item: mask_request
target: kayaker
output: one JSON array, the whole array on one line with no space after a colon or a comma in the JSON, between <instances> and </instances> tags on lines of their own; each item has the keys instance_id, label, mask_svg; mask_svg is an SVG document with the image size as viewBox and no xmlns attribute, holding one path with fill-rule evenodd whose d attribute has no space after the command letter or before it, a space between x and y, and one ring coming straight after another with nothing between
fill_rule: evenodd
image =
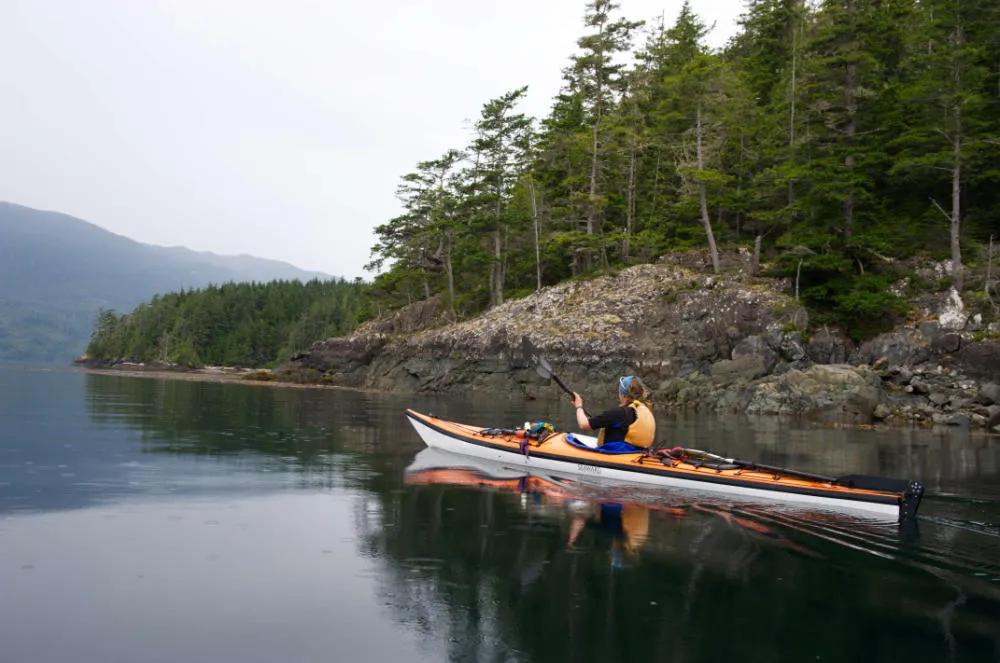
<instances>
[{"instance_id":1,"label":"kayaker","mask_svg":"<svg viewBox=\"0 0 1000 663\"><path fill-rule=\"evenodd\" d=\"M636 447L647 448L651 446L655 437L655 419L649 406L649 397L645 386L637 376L626 376L620 378L618 387L619 407L612 408L598 415L588 418L584 410L582 397L574 392L572 401L576 411L577 424L582 431L599 430L598 444L603 445L610 442L625 442Z\"/></svg>"}]
</instances>

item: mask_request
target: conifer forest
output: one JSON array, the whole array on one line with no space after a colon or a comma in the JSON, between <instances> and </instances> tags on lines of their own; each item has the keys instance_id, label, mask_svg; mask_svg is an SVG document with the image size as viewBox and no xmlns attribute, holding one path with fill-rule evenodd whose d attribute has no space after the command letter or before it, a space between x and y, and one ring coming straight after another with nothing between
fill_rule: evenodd
<instances>
[{"instance_id":1,"label":"conifer forest","mask_svg":"<svg viewBox=\"0 0 1000 663\"><path fill-rule=\"evenodd\" d=\"M630 20L611 0L591 0L583 9L583 31L563 73L563 85L547 116L536 121L518 110L528 88L505 91L483 104L469 144L449 147L402 176L397 191L403 213L379 226L369 269L378 272L369 295L381 311L437 294L452 317L465 317L561 280L604 273L679 250L702 248L718 272L720 248L744 247L775 276L800 276L802 302L811 310L813 323L842 325L856 338L877 332L908 306L888 285L902 277L905 259L916 256L949 261L949 284L961 290L983 285L962 281L969 266L984 264L1000 236L1000 3L990 0L750 0L738 32L722 49L709 49L704 42L710 28L685 4L678 15L653 24Z\"/></svg>"},{"instance_id":2,"label":"conifer forest","mask_svg":"<svg viewBox=\"0 0 1000 663\"><path fill-rule=\"evenodd\" d=\"M983 0L750 0L736 35L720 50L705 46L710 28L685 4L676 17L651 24L629 20L611 0L592 0L585 5L577 53L569 54L560 91L545 118L531 118L518 109L529 89L508 90L483 104L468 145L451 146L402 175L396 192L402 213L377 227L368 270L377 273L371 282L228 284L158 297L127 315L101 311L87 352L92 358L251 366L275 365L322 338L350 333L363 320L436 296L448 320L466 318L559 281L609 273L677 251L702 250L710 269L720 272L720 249L744 248L752 257L752 273L794 277L795 296L810 310L810 325L841 325L855 340L881 332L907 313L913 290L954 288L998 317L989 275L1000 241L1000 1ZM909 278L910 293L889 286L906 277L910 257L946 261L949 275L936 284Z\"/></svg>"},{"instance_id":3,"label":"conifer forest","mask_svg":"<svg viewBox=\"0 0 1000 663\"><path fill-rule=\"evenodd\" d=\"M222 366L265 367L286 361L296 352L306 349L316 340L348 333L356 326L365 284L340 280L306 282L278 280L265 283L227 283L158 296L123 315L106 309L98 313L86 352L90 359L102 361L122 360L172 363L187 366L211 365Z\"/></svg>"}]
</instances>

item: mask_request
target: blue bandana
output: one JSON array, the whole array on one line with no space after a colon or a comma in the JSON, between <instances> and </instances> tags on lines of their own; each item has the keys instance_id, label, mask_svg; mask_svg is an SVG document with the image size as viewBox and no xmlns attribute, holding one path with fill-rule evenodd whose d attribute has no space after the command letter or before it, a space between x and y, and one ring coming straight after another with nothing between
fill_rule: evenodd
<instances>
[{"instance_id":1,"label":"blue bandana","mask_svg":"<svg viewBox=\"0 0 1000 663\"><path fill-rule=\"evenodd\" d=\"M631 383L635 376L627 376L625 377L621 377L619 383L619 391L621 395L626 396L628 393L629 387Z\"/></svg>"}]
</instances>

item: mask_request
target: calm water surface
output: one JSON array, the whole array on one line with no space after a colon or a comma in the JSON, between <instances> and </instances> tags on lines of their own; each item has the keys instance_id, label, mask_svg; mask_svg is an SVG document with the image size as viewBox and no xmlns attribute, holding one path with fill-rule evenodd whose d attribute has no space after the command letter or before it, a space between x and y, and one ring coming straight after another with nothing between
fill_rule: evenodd
<instances>
[{"instance_id":1,"label":"calm water surface","mask_svg":"<svg viewBox=\"0 0 1000 663\"><path fill-rule=\"evenodd\" d=\"M429 459L402 413L407 406L470 423L507 426L545 418L564 428L573 422L569 405L488 398L461 400L0 369L0 663L26 662L487 661L1000 661L1000 442L997 437L930 431L871 432L818 429L772 419L660 417L661 436L674 442L827 474L858 472L920 478L929 487L917 529L907 529L845 517L664 492L487 476Z\"/></svg>"}]
</instances>

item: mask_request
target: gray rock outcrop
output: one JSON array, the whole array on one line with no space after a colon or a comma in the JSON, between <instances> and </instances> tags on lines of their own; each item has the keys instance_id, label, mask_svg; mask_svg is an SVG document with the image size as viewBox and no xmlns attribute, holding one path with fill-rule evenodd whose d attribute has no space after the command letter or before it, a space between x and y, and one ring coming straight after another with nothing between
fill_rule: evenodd
<instances>
[{"instance_id":1,"label":"gray rock outcrop","mask_svg":"<svg viewBox=\"0 0 1000 663\"><path fill-rule=\"evenodd\" d=\"M957 291L922 297L916 307L919 319L857 345L836 328L819 327L806 337L801 330L809 328L807 312L788 295L788 283L740 274L708 275L673 262L640 265L588 281L568 281L494 308L474 319L448 324L438 300L420 302L395 313L391 318L367 323L349 337L324 340L298 356L284 374L331 384L384 390L434 392L469 390L537 396L552 393L520 355L521 336L527 336L549 359L566 382L583 391L610 384L621 374L638 374L652 388L657 402L667 406L767 414L791 414L864 423L874 421L989 427L1000 423L1000 343L993 323L968 315Z\"/></svg>"},{"instance_id":2,"label":"gray rock outcrop","mask_svg":"<svg viewBox=\"0 0 1000 663\"><path fill-rule=\"evenodd\" d=\"M874 411L885 400L881 377L870 368L836 364L832 365L815 365L803 370L793 370L779 376L771 376L757 385L747 407L748 412L763 414L799 414L821 419L831 419L864 422L871 421Z\"/></svg>"}]
</instances>

